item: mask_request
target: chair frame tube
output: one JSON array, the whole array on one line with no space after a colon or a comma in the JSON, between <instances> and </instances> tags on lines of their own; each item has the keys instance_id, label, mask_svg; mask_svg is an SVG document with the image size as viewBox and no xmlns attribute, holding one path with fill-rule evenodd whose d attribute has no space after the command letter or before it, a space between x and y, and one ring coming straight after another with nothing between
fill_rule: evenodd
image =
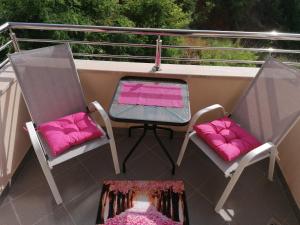
<instances>
[{"instance_id":1,"label":"chair frame tube","mask_svg":"<svg viewBox=\"0 0 300 225\"><path fill-rule=\"evenodd\" d=\"M273 176L276 158L278 153L277 146L270 142L268 142L259 146L253 150L247 153L241 160L237 168L232 175L230 180L221 196L216 205L215 210L218 214L223 207L230 194L238 180L240 176L246 167L252 164L251 162L254 158L267 151L270 151L270 157L268 174L268 178L271 182L273 180ZM185 138L181 148L177 162L177 165L180 166L190 138L194 135L193 131L193 127L196 123L199 118L204 115L210 112L217 110L221 110L224 117L227 114L224 107L219 104L216 104L209 106L196 112L192 118L185 136Z\"/></svg>"},{"instance_id":2,"label":"chair frame tube","mask_svg":"<svg viewBox=\"0 0 300 225\"><path fill-rule=\"evenodd\" d=\"M33 122L27 122L26 125L29 135L31 141L39 162L41 166L49 186L57 204L61 204L63 201L61 196L59 192L51 171L52 168L48 166L47 160L44 154L42 145L41 144L34 126Z\"/></svg>"},{"instance_id":3,"label":"chair frame tube","mask_svg":"<svg viewBox=\"0 0 300 225\"><path fill-rule=\"evenodd\" d=\"M103 120L104 121L107 132L108 137L111 150L112 157L114 165L115 173L118 174L120 173L119 161L118 158L115 141L114 137L111 123L109 118L106 112L99 102L95 101L94 101L90 103L88 107L89 111L92 112L96 111L99 113Z\"/></svg>"},{"instance_id":4,"label":"chair frame tube","mask_svg":"<svg viewBox=\"0 0 300 225\"><path fill-rule=\"evenodd\" d=\"M37 157L47 181L55 200L58 205L62 203L63 201L58 189L51 171L53 167L46 158L44 150L36 130L32 121L26 123L26 127L28 131L30 139ZM98 112L103 120L105 124L109 141L112 156L115 172L117 174L121 173L120 172L118 157L114 138L111 124L109 118L107 114L101 105L96 101L89 103L89 110L92 112Z\"/></svg>"}]
</instances>

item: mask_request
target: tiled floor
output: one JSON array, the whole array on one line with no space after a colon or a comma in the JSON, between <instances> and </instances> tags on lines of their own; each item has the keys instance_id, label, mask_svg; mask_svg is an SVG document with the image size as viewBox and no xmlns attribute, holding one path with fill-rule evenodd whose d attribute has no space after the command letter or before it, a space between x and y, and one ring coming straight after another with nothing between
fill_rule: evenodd
<instances>
[{"instance_id":1,"label":"tiled floor","mask_svg":"<svg viewBox=\"0 0 300 225\"><path fill-rule=\"evenodd\" d=\"M267 161L250 167L245 171L225 206L230 221L226 221L219 215L214 212L214 205L225 187L227 181L221 172L191 143L185 156L181 167L177 168L176 175L172 177L168 162L152 135L148 135L138 148L135 155L128 163L128 173L116 176L114 172L109 147L106 146L65 163L54 169L54 175L64 201L59 207L55 203L34 153L28 157L5 198L0 205L0 225L48 225L52 224L59 225L91 225L95 224L97 209L103 179L184 179L190 220L191 225L221 225L225 224L238 225L266 225L273 219L284 225L294 225L299 224L286 196L283 188L278 178L273 182L269 182L266 178ZM125 155L136 140L137 132L133 133L133 138L127 138L125 130L116 130L117 147L121 163ZM176 133L174 139L170 140L162 134L162 139L170 151L171 155L176 159L183 137L183 133Z\"/></svg>"}]
</instances>

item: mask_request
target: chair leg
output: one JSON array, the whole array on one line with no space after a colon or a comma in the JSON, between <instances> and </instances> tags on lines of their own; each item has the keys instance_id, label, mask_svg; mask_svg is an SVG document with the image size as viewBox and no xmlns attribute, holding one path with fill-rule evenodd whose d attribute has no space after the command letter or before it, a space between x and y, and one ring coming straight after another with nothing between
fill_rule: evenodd
<instances>
[{"instance_id":1,"label":"chair leg","mask_svg":"<svg viewBox=\"0 0 300 225\"><path fill-rule=\"evenodd\" d=\"M275 166L276 158L277 150L275 147L271 150L271 154L269 160L268 178L271 181L273 181L274 170Z\"/></svg>"},{"instance_id":2,"label":"chair leg","mask_svg":"<svg viewBox=\"0 0 300 225\"><path fill-rule=\"evenodd\" d=\"M118 158L115 142L114 138L111 138L109 141L112 157L115 170L115 173L118 174L120 173L119 161Z\"/></svg>"},{"instance_id":3,"label":"chair leg","mask_svg":"<svg viewBox=\"0 0 300 225\"><path fill-rule=\"evenodd\" d=\"M47 160L45 156L40 142L38 138L37 133L32 122L27 122L26 125L30 138L31 142L32 142L33 148L37 156L39 162L42 168L44 174L51 190L57 204L61 204L62 203L62 199L55 182L48 164L46 160Z\"/></svg>"},{"instance_id":4,"label":"chair leg","mask_svg":"<svg viewBox=\"0 0 300 225\"><path fill-rule=\"evenodd\" d=\"M190 134L188 133L186 133L184 141L181 148L180 153L177 160L177 164L179 167L181 163L185 152L187 147L188 141L189 143Z\"/></svg>"},{"instance_id":5,"label":"chair leg","mask_svg":"<svg viewBox=\"0 0 300 225\"><path fill-rule=\"evenodd\" d=\"M240 168L238 168L234 173L226 187L224 191L215 208L215 210L218 214L219 213L229 196L238 180L240 176L244 169L244 167Z\"/></svg>"},{"instance_id":6,"label":"chair leg","mask_svg":"<svg viewBox=\"0 0 300 225\"><path fill-rule=\"evenodd\" d=\"M54 197L56 202L58 205L62 203L63 202L61 196L59 192L56 184L54 180L53 176L49 167L47 164L47 162L40 158L38 153L36 152L38 159L49 186Z\"/></svg>"}]
</instances>

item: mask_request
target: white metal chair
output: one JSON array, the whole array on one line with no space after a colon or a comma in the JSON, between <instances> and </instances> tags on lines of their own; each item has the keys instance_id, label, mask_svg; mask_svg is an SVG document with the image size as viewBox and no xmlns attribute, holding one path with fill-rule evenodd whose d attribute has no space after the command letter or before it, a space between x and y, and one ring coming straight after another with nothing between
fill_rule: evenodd
<instances>
[{"instance_id":1,"label":"white metal chair","mask_svg":"<svg viewBox=\"0 0 300 225\"><path fill-rule=\"evenodd\" d=\"M62 199L55 182L51 171L53 167L70 159L77 156L106 144L110 144L112 157L116 174L120 173L118 158L112 128L108 115L97 101L92 102L88 105L86 104L77 72L74 62L71 50L68 44L59 45L16 53L9 55L10 59L20 86L28 109L31 116L32 121L25 124L28 131L33 147L43 171L51 190L57 204L62 203ZM102 118L106 127L107 133L98 125L97 126L105 135L72 148L66 152L56 157L52 156L48 147L36 128L40 124L57 119L77 112L98 112Z\"/></svg>"},{"instance_id":2,"label":"white metal chair","mask_svg":"<svg viewBox=\"0 0 300 225\"><path fill-rule=\"evenodd\" d=\"M278 154L277 147L279 144L299 119L300 111L300 104L298 100L300 97L300 72L294 68L290 67L270 58L264 64L248 88L238 101L230 116L235 121L257 138L263 144L235 160L230 162L226 162L221 158L202 140L197 136L193 128L199 118L203 115L218 109L224 117L226 114L224 107L218 104L207 107L199 111L193 116L188 128L176 165L180 166L189 141L192 140L217 166L226 176L231 178L216 206L215 211L219 213L237 181L246 167L261 160L269 157L269 164L268 179L272 181L276 158Z\"/></svg>"}]
</instances>

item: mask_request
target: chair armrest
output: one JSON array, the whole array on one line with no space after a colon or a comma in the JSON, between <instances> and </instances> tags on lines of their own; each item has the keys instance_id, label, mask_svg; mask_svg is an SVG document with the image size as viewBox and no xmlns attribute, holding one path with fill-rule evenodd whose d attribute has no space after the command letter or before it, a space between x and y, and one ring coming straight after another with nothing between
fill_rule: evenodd
<instances>
[{"instance_id":1,"label":"chair armrest","mask_svg":"<svg viewBox=\"0 0 300 225\"><path fill-rule=\"evenodd\" d=\"M276 146L271 142L267 142L263 144L254 149L249 152L241 159L240 164L241 167L245 167L257 156L273 148L277 149L276 148Z\"/></svg>"},{"instance_id":2,"label":"chair armrest","mask_svg":"<svg viewBox=\"0 0 300 225\"><path fill-rule=\"evenodd\" d=\"M188 131L189 133L193 128L193 127L199 118L205 114L207 114L209 112L219 109L222 111L223 115L227 115L226 114L224 107L219 104L216 104L209 106L200 110L194 114L189 124Z\"/></svg>"},{"instance_id":3,"label":"chair armrest","mask_svg":"<svg viewBox=\"0 0 300 225\"><path fill-rule=\"evenodd\" d=\"M32 121L26 123L26 128L28 133L33 147L40 161L41 160L47 161L45 155L47 155L42 146L38 137L38 135L36 130Z\"/></svg>"},{"instance_id":4,"label":"chair armrest","mask_svg":"<svg viewBox=\"0 0 300 225\"><path fill-rule=\"evenodd\" d=\"M100 104L100 103L96 101L92 101L94 102L89 103L88 108L90 112L94 112L97 111L101 116L105 124L105 128L106 126L108 136L111 138L113 137L113 133L111 123L109 118L108 115L104 109Z\"/></svg>"}]
</instances>

